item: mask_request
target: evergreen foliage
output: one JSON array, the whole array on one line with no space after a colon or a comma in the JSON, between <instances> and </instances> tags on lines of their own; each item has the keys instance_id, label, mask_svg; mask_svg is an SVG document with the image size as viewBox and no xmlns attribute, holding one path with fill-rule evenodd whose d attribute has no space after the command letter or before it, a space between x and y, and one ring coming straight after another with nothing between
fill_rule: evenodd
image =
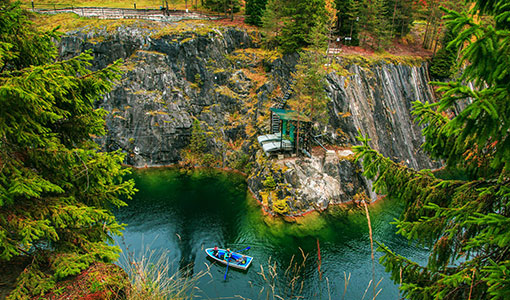
<instances>
[{"instance_id":1,"label":"evergreen foliage","mask_svg":"<svg viewBox=\"0 0 510 300\"><path fill-rule=\"evenodd\" d=\"M198 119L195 119L193 123L190 142L188 146L181 151L181 155L183 159L181 163L182 166L187 167L201 166L208 167L219 167L218 163L221 162L216 156L211 153L208 153L207 145L207 141L206 134L213 134L210 132L206 132L202 127L202 125ZM221 150L226 151L225 148ZM219 139L221 137L215 137Z\"/></svg>"},{"instance_id":2,"label":"evergreen foliage","mask_svg":"<svg viewBox=\"0 0 510 300\"><path fill-rule=\"evenodd\" d=\"M351 6L351 19L356 20L354 23L357 28L358 36L361 45L371 47L378 50L384 48L388 45L391 33L390 28L391 24L389 23L387 15L388 11L383 0L362 0L358 1L352 1Z\"/></svg>"},{"instance_id":3,"label":"evergreen foliage","mask_svg":"<svg viewBox=\"0 0 510 300\"><path fill-rule=\"evenodd\" d=\"M206 147L207 146L205 134L204 130L201 127L199 119L195 119L193 123L192 132L191 138L189 146L189 150L194 154L199 155L203 154Z\"/></svg>"},{"instance_id":4,"label":"evergreen foliage","mask_svg":"<svg viewBox=\"0 0 510 300\"><path fill-rule=\"evenodd\" d=\"M66 61L55 61L57 51L51 39L57 36L55 32L41 33L29 22L29 14L19 8L19 4L11 4L5 1L0 3L0 107L0 234L0 260L4 265L20 256L31 256L31 262L17 280L17 287L10 295L11 299L25 298L31 295L40 295L53 286L56 281L70 275L75 275L95 261L110 261L115 260L119 251L117 247L106 245L112 242L111 236L121 234L122 226L117 223L108 208L125 205L121 198L131 197L134 191L134 181L123 181L122 177L130 171L120 166L124 156L117 152L109 153L100 152L91 137L104 134L104 110L94 108L93 104L96 99L110 90L115 79L119 78L118 62L107 68L93 72L87 69L91 55L86 53Z\"/></svg>"},{"instance_id":5,"label":"evergreen foliage","mask_svg":"<svg viewBox=\"0 0 510 300\"><path fill-rule=\"evenodd\" d=\"M319 31L311 31L315 27L324 27L320 24L328 24L328 14L325 0L293 0L286 2L273 0L269 0L266 8L265 15L262 20L265 36L266 45L268 48L279 47L283 53L290 53L295 52L303 47L312 44L310 42Z\"/></svg>"},{"instance_id":6,"label":"evergreen foliage","mask_svg":"<svg viewBox=\"0 0 510 300\"><path fill-rule=\"evenodd\" d=\"M288 15L290 18L286 20L282 29L282 35L280 39L280 47L284 53L292 53L305 46L310 44L310 41L320 32L311 30L315 27L321 27L321 24L327 24L327 13L324 0L309 0L305 1L301 0L290 1L290 4L287 8Z\"/></svg>"},{"instance_id":7,"label":"evergreen foliage","mask_svg":"<svg viewBox=\"0 0 510 300\"><path fill-rule=\"evenodd\" d=\"M263 22L262 21L262 17L266 7L267 1L268 0L247 0L246 3L246 15L245 22L252 25L258 26L262 26Z\"/></svg>"},{"instance_id":8,"label":"evergreen foliage","mask_svg":"<svg viewBox=\"0 0 510 300\"><path fill-rule=\"evenodd\" d=\"M309 50L300 52L300 60L298 65L296 65L296 71L293 75L295 80L294 87L294 96L287 102L291 109L304 113L311 118L313 122L318 122L326 125L328 120L327 107L329 100L325 90L327 70L325 66L328 61L324 55L316 50Z\"/></svg>"},{"instance_id":9,"label":"evergreen foliage","mask_svg":"<svg viewBox=\"0 0 510 300\"><path fill-rule=\"evenodd\" d=\"M284 2L276 0L268 0L264 13L261 19L262 23L263 38L264 46L269 49L273 49L277 47L279 43L279 39L284 24L285 14L284 10L285 10Z\"/></svg>"},{"instance_id":10,"label":"evergreen foliage","mask_svg":"<svg viewBox=\"0 0 510 300\"><path fill-rule=\"evenodd\" d=\"M239 0L206 0L202 3L204 3L204 7L216 12L224 12L225 14L230 13L233 8L233 13L239 12L241 7L240 2Z\"/></svg>"},{"instance_id":11,"label":"evergreen foliage","mask_svg":"<svg viewBox=\"0 0 510 300\"><path fill-rule=\"evenodd\" d=\"M386 0L385 5L387 13L387 19L390 20L391 28L392 36L397 36L402 37L409 33L411 28L412 23L415 17L413 16L415 9L412 1L394 0Z\"/></svg>"},{"instance_id":12,"label":"evergreen foliage","mask_svg":"<svg viewBox=\"0 0 510 300\"><path fill-rule=\"evenodd\" d=\"M338 13L337 33L342 37L349 37L352 39L344 43L351 45L358 45L361 40L370 41L369 46L376 48L381 48L387 46L389 39L395 37L402 37L409 33L414 19L417 6L410 1L396 0L336 0L336 5Z\"/></svg>"},{"instance_id":13,"label":"evergreen foliage","mask_svg":"<svg viewBox=\"0 0 510 300\"><path fill-rule=\"evenodd\" d=\"M338 20L336 29L338 34L342 37L349 37L352 39L346 44L353 45L359 45L358 32L358 25L355 23L359 21L359 16L353 13L354 9L358 2L357 0L336 0L337 18Z\"/></svg>"},{"instance_id":14,"label":"evergreen foliage","mask_svg":"<svg viewBox=\"0 0 510 300\"><path fill-rule=\"evenodd\" d=\"M308 38L309 48L300 52L300 57L299 62L296 66L296 71L293 75L294 80L294 84L293 88L295 92L293 97L288 102L290 108L305 114L315 123L327 124L328 120L327 108L327 104L330 100L325 90L326 82L326 77L329 71L326 53L330 31L336 19L336 12L331 1L326 0L324 21L317 22L312 29Z\"/></svg>"},{"instance_id":15,"label":"evergreen foliage","mask_svg":"<svg viewBox=\"0 0 510 300\"><path fill-rule=\"evenodd\" d=\"M432 59L429 69L430 74L434 79L443 80L451 77L455 68L456 58L457 52L457 48L449 44L455 37L455 36L451 28L447 28L442 41L442 47L436 54Z\"/></svg>"},{"instance_id":16,"label":"evergreen foliage","mask_svg":"<svg viewBox=\"0 0 510 300\"><path fill-rule=\"evenodd\" d=\"M411 299L508 299L510 295L510 281L507 276L510 263L510 133L510 34L509 3L504 0L477 0L469 14L446 10L448 23L454 31L459 33L449 46L463 47L461 57L466 66L458 81L437 84L442 97L437 103L414 102L414 114L420 124L424 125L423 133L426 139L423 147L433 158L445 161L447 169L464 170L465 178L457 179L440 178L429 170L416 171L382 156L371 148L368 140L362 138L362 145L356 147L357 157L362 160L365 175L374 180L374 187L377 192L385 194L392 199L401 199L405 204L404 212L395 223L400 234L430 249L431 253L427 265L421 265L391 251L390 247L380 244L380 249L384 254L381 261L395 282L400 282L405 297ZM453 115L452 110L457 101L465 101L469 97L472 102L457 115ZM474 82L475 90L467 86L463 82Z\"/></svg>"}]
</instances>

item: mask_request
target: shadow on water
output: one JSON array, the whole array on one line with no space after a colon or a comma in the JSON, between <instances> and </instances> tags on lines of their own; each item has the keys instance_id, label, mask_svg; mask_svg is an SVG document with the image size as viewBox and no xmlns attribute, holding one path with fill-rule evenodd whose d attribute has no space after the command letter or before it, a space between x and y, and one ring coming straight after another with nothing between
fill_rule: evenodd
<instances>
[{"instance_id":1,"label":"shadow on water","mask_svg":"<svg viewBox=\"0 0 510 300\"><path fill-rule=\"evenodd\" d=\"M174 271L187 270L189 274L207 270L210 275L201 279L198 285L202 297L209 298L232 297L236 295L252 299L264 299L273 293L292 300L299 292L306 299L340 299L344 292L344 274L352 274L344 299L361 299L372 276L372 270L368 230L364 212L353 206L335 206L322 213L314 213L290 222L263 215L257 202L248 195L244 178L237 174L209 171L185 172L174 169L151 169L134 172L133 176L139 191L127 206L117 211L116 216L120 222L128 224L125 230L121 248L136 252L142 251L144 244L149 244L151 249L167 251L177 266ZM394 235L395 229L389 222L398 217L402 208L394 201L382 201L370 207L375 240L381 241L400 254L419 260L425 260L426 251L410 246L402 237ZM223 280L225 266L209 261L203 249L216 245L237 250L252 247L245 253L255 258L252 266L245 272L229 269L227 280ZM383 267L376 264L376 281L383 278L379 287L383 289L376 299L395 299L399 297L398 288L389 278ZM320 244L322 281L318 274L317 240Z\"/></svg>"}]
</instances>

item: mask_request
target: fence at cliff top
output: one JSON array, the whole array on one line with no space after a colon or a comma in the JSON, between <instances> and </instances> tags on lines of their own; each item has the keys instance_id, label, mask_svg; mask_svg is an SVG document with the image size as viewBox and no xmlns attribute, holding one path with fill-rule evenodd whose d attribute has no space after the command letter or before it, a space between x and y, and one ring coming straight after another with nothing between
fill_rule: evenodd
<instances>
[{"instance_id":1,"label":"fence at cliff top","mask_svg":"<svg viewBox=\"0 0 510 300\"><path fill-rule=\"evenodd\" d=\"M173 22L192 19L209 20L226 18L224 17L226 16L218 14L214 15L197 12L181 10L145 9L110 8L100 7L62 7L62 4L60 7L48 8L43 9L39 8L35 8L34 11L46 14L69 13L73 13L83 17L96 17L102 19L144 19L154 21Z\"/></svg>"}]
</instances>

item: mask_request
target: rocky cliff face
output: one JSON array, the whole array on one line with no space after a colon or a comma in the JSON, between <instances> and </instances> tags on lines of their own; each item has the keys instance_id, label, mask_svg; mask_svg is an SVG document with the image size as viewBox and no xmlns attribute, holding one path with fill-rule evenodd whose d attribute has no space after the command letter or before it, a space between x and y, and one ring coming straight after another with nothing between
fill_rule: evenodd
<instances>
[{"instance_id":1,"label":"rocky cliff face","mask_svg":"<svg viewBox=\"0 0 510 300\"><path fill-rule=\"evenodd\" d=\"M431 161L422 151L420 147L424 140L421 134L421 128L414 123L411 113L412 101L430 102L435 101L430 87L427 67L424 63L418 66L396 64L379 63L364 68L357 65L349 65L349 76L339 76L335 73L329 74L327 90L332 101L330 105L330 120L333 130L332 137L338 142L356 143L357 130L371 139L372 146L386 156L398 161L402 161L412 167L418 169L439 167L439 163Z\"/></svg>"},{"instance_id":2,"label":"rocky cliff face","mask_svg":"<svg viewBox=\"0 0 510 300\"><path fill-rule=\"evenodd\" d=\"M433 168L438 164L431 161L419 150L422 139L419 128L413 122L410 112L412 100L434 101L428 83L426 64L416 66L381 62L365 64L347 63L338 58L348 72L342 76L335 72L328 74L326 90L331 99L329 106L330 123L323 131L322 142L341 147L341 151L322 152L312 158L294 158L275 162L262 157L255 139L258 134L265 134L269 128L269 108L273 97L290 81L291 73L298 59L297 55L277 58L258 48L253 34L234 28L197 28L166 34L141 26L130 26L113 30L75 31L64 37L60 46L62 57L70 57L90 48L94 56L93 68L103 67L120 58L124 60L124 75L114 89L97 104L111 113L107 117L108 134L101 142L106 150L121 149L128 154L126 162L134 166L153 166L173 164L188 159L188 153L198 150L207 155L209 166L246 168L251 160L253 167L248 182L255 195L272 210L287 214L293 214L313 208L324 208L330 204L349 201L361 194L370 195L369 183L360 174L359 166L353 162L348 148L356 143L358 131L372 139L373 147L387 156L416 168ZM270 176L280 189L267 188L267 181ZM197 136L203 136L205 145L197 145ZM194 132L194 123L198 123L200 132Z\"/></svg>"},{"instance_id":3,"label":"rocky cliff face","mask_svg":"<svg viewBox=\"0 0 510 300\"><path fill-rule=\"evenodd\" d=\"M60 46L61 54L65 59L86 50L91 50L94 56L93 68L102 68L118 59L124 59L124 64L122 68L125 72L119 84L98 105L110 112L107 118L108 135L101 141L107 150L121 149L128 153L127 163L136 166L152 166L173 164L181 161L181 151L189 144L193 120L197 119L203 122L202 126L210 131L219 130L223 140L236 140L245 131L229 123L229 116L238 114L247 108L244 104L245 94L250 87L243 74L235 71L235 64L227 56L235 50L254 46L252 39L246 32L230 28L220 29L201 28L201 34L191 31L154 37L155 31L136 27L120 27L113 31L104 30L90 31L86 33L79 31L71 33L64 37ZM209 142L209 149L220 148L221 143L213 138Z\"/></svg>"},{"instance_id":4,"label":"rocky cliff face","mask_svg":"<svg viewBox=\"0 0 510 300\"><path fill-rule=\"evenodd\" d=\"M424 140L421 134L421 128L414 123L411 111L413 101L435 101L429 84L428 72L426 63L412 64L390 64L385 62L354 64L343 61L343 58L337 58L338 62L346 66L342 76L335 72L328 74L326 89L331 100L329 104L329 125L323 129L324 134L319 142L341 146L347 149L358 143L357 138L360 132L363 136L370 138L372 147L396 161L403 162L411 167L418 169L439 167L440 163L430 160L422 151L420 147ZM326 153L319 149L312 158L290 159L283 160L279 164L259 163L259 168L248 181L253 190L262 191L260 201L273 211L287 213L301 213L313 208L323 209L329 205L368 197L374 201L377 196L371 190L371 182L362 177L359 165L355 164L348 150L331 150ZM262 184L269 177L273 177L277 183L276 188ZM279 199L285 199L289 206L285 208Z\"/></svg>"}]
</instances>

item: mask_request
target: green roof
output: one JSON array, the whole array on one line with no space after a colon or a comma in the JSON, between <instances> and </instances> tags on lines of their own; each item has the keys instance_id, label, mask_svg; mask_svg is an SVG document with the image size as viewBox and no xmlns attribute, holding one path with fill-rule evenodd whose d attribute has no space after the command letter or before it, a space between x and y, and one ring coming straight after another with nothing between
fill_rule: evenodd
<instances>
[{"instance_id":1,"label":"green roof","mask_svg":"<svg viewBox=\"0 0 510 300\"><path fill-rule=\"evenodd\" d=\"M301 121L302 122L311 122L311 119L307 116L299 112L293 110L289 110L274 108L270 108L270 110L279 116L281 120Z\"/></svg>"}]
</instances>

